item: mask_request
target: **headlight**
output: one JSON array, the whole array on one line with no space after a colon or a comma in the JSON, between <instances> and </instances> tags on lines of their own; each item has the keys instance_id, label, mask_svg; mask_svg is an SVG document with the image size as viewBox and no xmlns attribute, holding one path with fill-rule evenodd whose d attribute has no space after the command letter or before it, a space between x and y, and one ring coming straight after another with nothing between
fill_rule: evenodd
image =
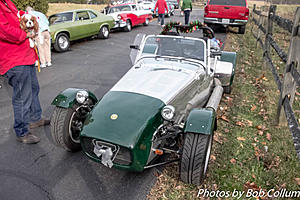
<instances>
[{"instance_id":1,"label":"headlight","mask_svg":"<svg viewBox=\"0 0 300 200\"><path fill-rule=\"evenodd\" d=\"M117 17L118 20L121 20L121 16L119 14Z\"/></svg>"},{"instance_id":2,"label":"headlight","mask_svg":"<svg viewBox=\"0 0 300 200\"><path fill-rule=\"evenodd\" d=\"M164 119L169 121L169 120L173 119L173 118L175 114L175 108L173 106L169 105L166 106L162 109L161 114Z\"/></svg>"},{"instance_id":3,"label":"headlight","mask_svg":"<svg viewBox=\"0 0 300 200\"><path fill-rule=\"evenodd\" d=\"M77 102L81 104L85 102L88 96L88 92L84 90L81 90L76 93L76 98Z\"/></svg>"}]
</instances>

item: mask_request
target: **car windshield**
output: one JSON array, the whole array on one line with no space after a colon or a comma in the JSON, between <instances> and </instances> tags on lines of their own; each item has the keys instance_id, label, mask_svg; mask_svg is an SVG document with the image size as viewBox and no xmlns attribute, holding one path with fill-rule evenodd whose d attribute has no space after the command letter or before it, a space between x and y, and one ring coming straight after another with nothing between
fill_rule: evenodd
<instances>
[{"instance_id":1,"label":"car windshield","mask_svg":"<svg viewBox=\"0 0 300 200\"><path fill-rule=\"evenodd\" d=\"M50 25L64 22L68 21L72 21L73 15L73 13L72 12L69 12L65 13L61 13L55 14L49 17L49 21Z\"/></svg>"},{"instance_id":2,"label":"car windshield","mask_svg":"<svg viewBox=\"0 0 300 200\"><path fill-rule=\"evenodd\" d=\"M246 5L246 0L210 0L209 4L212 5L226 5L237 6L241 6L245 7Z\"/></svg>"},{"instance_id":3,"label":"car windshield","mask_svg":"<svg viewBox=\"0 0 300 200\"><path fill-rule=\"evenodd\" d=\"M131 10L130 6L126 5L122 6L119 6L111 7L108 12L108 14L115 13L115 12L130 11Z\"/></svg>"},{"instance_id":4,"label":"car windshield","mask_svg":"<svg viewBox=\"0 0 300 200\"><path fill-rule=\"evenodd\" d=\"M145 56L147 57L142 57L139 61L135 66L135 68L147 67L152 68L153 71L164 70L170 70L185 73L189 73L198 71L202 70L204 73L205 69L200 63L194 62L190 60L180 59L170 57L150 56Z\"/></svg>"},{"instance_id":5,"label":"car windshield","mask_svg":"<svg viewBox=\"0 0 300 200\"><path fill-rule=\"evenodd\" d=\"M147 55L169 56L176 57L186 58L190 59L194 59L200 61L204 61L205 55L205 45L204 41L200 39L177 37L150 36L146 40L144 46L142 50L142 56Z\"/></svg>"}]
</instances>

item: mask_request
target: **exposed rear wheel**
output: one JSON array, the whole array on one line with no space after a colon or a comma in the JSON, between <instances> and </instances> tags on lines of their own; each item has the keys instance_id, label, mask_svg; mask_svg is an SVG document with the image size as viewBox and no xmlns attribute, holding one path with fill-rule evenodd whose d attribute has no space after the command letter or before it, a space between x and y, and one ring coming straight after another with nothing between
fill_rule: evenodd
<instances>
[{"instance_id":1,"label":"exposed rear wheel","mask_svg":"<svg viewBox=\"0 0 300 200\"><path fill-rule=\"evenodd\" d=\"M240 34L244 34L245 33L246 25L242 25L244 26L240 26L239 29L238 33Z\"/></svg>"},{"instance_id":2,"label":"exposed rear wheel","mask_svg":"<svg viewBox=\"0 0 300 200\"><path fill-rule=\"evenodd\" d=\"M206 175L211 150L212 142L213 135L207 135L196 133L186 133L184 141L182 154L180 164L180 174L181 180L187 183L191 184L200 185L203 181Z\"/></svg>"},{"instance_id":3,"label":"exposed rear wheel","mask_svg":"<svg viewBox=\"0 0 300 200\"><path fill-rule=\"evenodd\" d=\"M143 24L144 26L148 26L150 21L149 20L147 17L145 21Z\"/></svg>"},{"instance_id":4,"label":"exposed rear wheel","mask_svg":"<svg viewBox=\"0 0 300 200\"><path fill-rule=\"evenodd\" d=\"M231 89L232 91L231 85L223 87L225 95L226 94L231 94Z\"/></svg>"}]
</instances>

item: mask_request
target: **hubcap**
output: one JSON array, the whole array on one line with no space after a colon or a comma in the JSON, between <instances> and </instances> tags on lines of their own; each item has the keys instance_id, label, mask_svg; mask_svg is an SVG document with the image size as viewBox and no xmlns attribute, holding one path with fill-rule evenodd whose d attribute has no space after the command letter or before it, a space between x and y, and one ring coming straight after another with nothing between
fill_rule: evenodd
<instances>
[{"instance_id":1,"label":"hubcap","mask_svg":"<svg viewBox=\"0 0 300 200\"><path fill-rule=\"evenodd\" d=\"M130 22L127 22L127 26L128 30L131 30L131 26Z\"/></svg>"},{"instance_id":2,"label":"hubcap","mask_svg":"<svg viewBox=\"0 0 300 200\"><path fill-rule=\"evenodd\" d=\"M107 28L108 27L103 27L102 32L104 36L104 37L108 37L109 32Z\"/></svg>"},{"instance_id":3,"label":"hubcap","mask_svg":"<svg viewBox=\"0 0 300 200\"><path fill-rule=\"evenodd\" d=\"M146 19L145 23L148 24L149 24L149 19Z\"/></svg>"},{"instance_id":4,"label":"hubcap","mask_svg":"<svg viewBox=\"0 0 300 200\"><path fill-rule=\"evenodd\" d=\"M68 46L68 41L67 37L63 36L60 36L58 40L59 45L62 49L66 49Z\"/></svg>"}]
</instances>

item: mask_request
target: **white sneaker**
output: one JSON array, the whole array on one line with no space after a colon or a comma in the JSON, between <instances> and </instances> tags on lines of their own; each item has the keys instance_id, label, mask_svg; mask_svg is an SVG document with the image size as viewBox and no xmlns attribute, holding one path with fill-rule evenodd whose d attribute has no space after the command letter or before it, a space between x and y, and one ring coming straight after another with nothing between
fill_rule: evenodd
<instances>
[{"instance_id":1,"label":"white sneaker","mask_svg":"<svg viewBox=\"0 0 300 200\"><path fill-rule=\"evenodd\" d=\"M47 67L46 64L41 64L40 67L43 68Z\"/></svg>"},{"instance_id":2,"label":"white sneaker","mask_svg":"<svg viewBox=\"0 0 300 200\"><path fill-rule=\"evenodd\" d=\"M47 64L48 67L52 66L52 64L53 63L49 62Z\"/></svg>"}]
</instances>

